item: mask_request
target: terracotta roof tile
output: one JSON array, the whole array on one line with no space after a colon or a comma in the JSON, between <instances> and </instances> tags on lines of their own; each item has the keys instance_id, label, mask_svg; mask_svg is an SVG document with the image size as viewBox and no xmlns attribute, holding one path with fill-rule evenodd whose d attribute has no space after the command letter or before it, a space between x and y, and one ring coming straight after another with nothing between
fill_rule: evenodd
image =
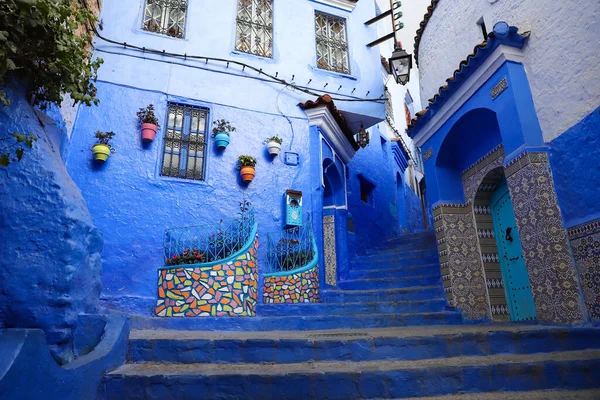
<instances>
[{"instance_id":1,"label":"terracotta roof tile","mask_svg":"<svg viewBox=\"0 0 600 400\"><path fill-rule=\"evenodd\" d=\"M418 51L420 42L424 31L436 7L440 0L432 0L430 6L428 6L427 11L422 22L421 21L420 26L416 33L415 39L414 50L414 55L415 61L418 67Z\"/></svg>"},{"instance_id":2,"label":"terracotta roof tile","mask_svg":"<svg viewBox=\"0 0 600 400\"><path fill-rule=\"evenodd\" d=\"M330 95L326 94L321 96L320 96L314 101L310 100L303 103L299 103L298 106L305 110L310 109L321 107L327 107L333 116L342 131L352 146L354 150L358 150L359 146L354 138L354 134L349 127L343 114L339 111L335 105L333 100Z\"/></svg>"}]
</instances>

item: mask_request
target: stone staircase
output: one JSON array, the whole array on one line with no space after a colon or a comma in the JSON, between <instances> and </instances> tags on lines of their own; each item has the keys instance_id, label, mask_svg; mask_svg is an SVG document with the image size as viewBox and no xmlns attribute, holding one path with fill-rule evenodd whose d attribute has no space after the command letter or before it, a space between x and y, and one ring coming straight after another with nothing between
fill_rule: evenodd
<instances>
[{"instance_id":1,"label":"stone staircase","mask_svg":"<svg viewBox=\"0 0 600 400\"><path fill-rule=\"evenodd\" d=\"M600 392L591 389L600 388L600 331L596 328L576 328L504 324L488 325L462 324L460 313L447 309L443 293L434 236L430 234L419 234L396 239L367 255L354 260L346 277L338 283L338 288L322 293L323 304L259 305L256 318L153 318L133 317L127 363L106 375L101 396L106 399L197 399L312 399L403 398L446 395L474 392L530 391L527 398L569 398L561 392L537 391L547 389L568 389L570 395L579 395L583 398L600 398Z\"/></svg>"}]
</instances>

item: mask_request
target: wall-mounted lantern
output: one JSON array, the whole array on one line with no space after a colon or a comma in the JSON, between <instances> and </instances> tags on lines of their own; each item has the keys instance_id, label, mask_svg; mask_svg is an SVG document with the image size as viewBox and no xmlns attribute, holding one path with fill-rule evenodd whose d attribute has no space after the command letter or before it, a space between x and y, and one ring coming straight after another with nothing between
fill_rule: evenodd
<instances>
[{"instance_id":1,"label":"wall-mounted lantern","mask_svg":"<svg viewBox=\"0 0 600 400\"><path fill-rule=\"evenodd\" d=\"M302 192L294 190L286 190L286 228L293 227L298 227L302 226Z\"/></svg>"},{"instance_id":2,"label":"wall-mounted lantern","mask_svg":"<svg viewBox=\"0 0 600 400\"><path fill-rule=\"evenodd\" d=\"M396 82L396 83L404 85L409 82L410 76L410 71L412 67L412 55L408 54L401 46L400 43L396 43L394 51L389 61L390 69Z\"/></svg>"},{"instance_id":3,"label":"wall-mounted lantern","mask_svg":"<svg viewBox=\"0 0 600 400\"><path fill-rule=\"evenodd\" d=\"M364 129L364 126L361 125L361 127L357 135L357 142L361 148L365 148L369 143L370 141L370 137L369 132Z\"/></svg>"}]
</instances>

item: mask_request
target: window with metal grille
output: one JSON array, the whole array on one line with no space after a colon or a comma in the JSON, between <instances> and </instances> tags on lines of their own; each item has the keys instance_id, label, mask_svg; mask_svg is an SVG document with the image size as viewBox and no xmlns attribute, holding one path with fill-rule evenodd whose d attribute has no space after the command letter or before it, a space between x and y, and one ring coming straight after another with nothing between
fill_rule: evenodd
<instances>
[{"instance_id":1,"label":"window with metal grille","mask_svg":"<svg viewBox=\"0 0 600 400\"><path fill-rule=\"evenodd\" d=\"M273 54L273 0L238 0L236 34L236 50L264 57L272 58Z\"/></svg>"},{"instance_id":2,"label":"window with metal grille","mask_svg":"<svg viewBox=\"0 0 600 400\"><path fill-rule=\"evenodd\" d=\"M346 20L343 18L337 17L319 12L315 12L316 46L317 66L318 68L346 74L350 73L347 39Z\"/></svg>"},{"instance_id":3,"label":"window with metal grille","mask_svg":"<svg viewBox=\"0 0 600 400\"><path fill-rule=\"evenodd\" d=\"M146 0L142 29L149 31L166 35L177 38L182 38L184 34L187 6L187 0Z\"/></svg>"},{"instance_id":4,"label":"window with metal grille","mask_svg":"<svg viewBox=\"0 0 600 400\"><path fill-rule=\"evenodd\" d=\"M205 172L208 110L203 108L179 105L169 103L168 108L168 118L165 135L161 175L186 179L204 180Z\"/></svg>"}]
</instances>

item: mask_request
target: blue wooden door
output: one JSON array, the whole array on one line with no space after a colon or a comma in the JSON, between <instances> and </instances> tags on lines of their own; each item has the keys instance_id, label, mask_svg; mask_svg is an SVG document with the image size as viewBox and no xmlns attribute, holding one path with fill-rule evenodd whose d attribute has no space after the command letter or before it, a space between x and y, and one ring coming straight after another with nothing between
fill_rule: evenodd
<instances>
[{"instance_id":1,"label":"blue wooden door","mask_svg":"<svg viewBox=\"0 0 600 400\"><path fill-rule=\"evenodd\" d=\"M490 203L499 258L511 320L515 321L535 319L536 315L535 307L527 272L516 221L508 188L504 178L493 193Z\"/></svg>"}]
</instances>

